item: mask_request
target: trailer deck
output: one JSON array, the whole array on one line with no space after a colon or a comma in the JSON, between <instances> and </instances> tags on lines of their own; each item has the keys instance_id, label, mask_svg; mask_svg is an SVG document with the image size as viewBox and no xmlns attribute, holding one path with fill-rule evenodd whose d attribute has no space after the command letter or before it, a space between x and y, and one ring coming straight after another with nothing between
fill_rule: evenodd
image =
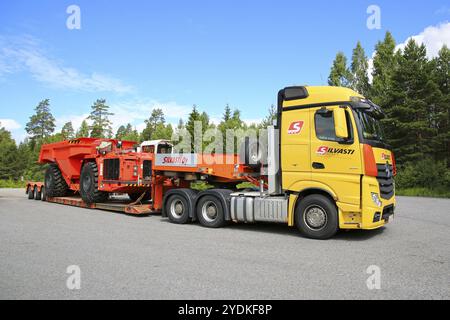
<instances>
[{"instance_id":1,"label":"trailer deck","mask_svg":"<svg viewBox=\"0 0 450 320\"><path fill-rule=\"evenodd\" d=\"M59 197L48 197L43 194L43 182L29 182L26 189L26 194L33 193L33 197L29 197L29 199L40 200L60 204L73 206L83 208L119 212L131 215L138 215L142 216L156 213L160 213L160 211L156 211L151 208L152 207L151 202L139 202L141 201L132 202L128 199L123 199L116 197L111 197L107 202L101 203L95 203L89 204L83 201L79 195ZM37 193L40 197L36 197Z\"/></svg>"},{"instance_id":2,"label":"trailer deck","mask_svg":"<svg viewBox=\"0 0 450 320\"><path fill-rule=\"evenodd\" d=\"M158 213L160 212L153 211L150 204L142 204L126 203L120 200L110 200L104 203L98 203L88 204L83 201L80 196L72 196L68 197L50 197L45 200L49 202L67 205L84 208L93 209L98 209L108 211L120 212L132 215L148 215L154 213Z\"/></svg>"}]
</instances>

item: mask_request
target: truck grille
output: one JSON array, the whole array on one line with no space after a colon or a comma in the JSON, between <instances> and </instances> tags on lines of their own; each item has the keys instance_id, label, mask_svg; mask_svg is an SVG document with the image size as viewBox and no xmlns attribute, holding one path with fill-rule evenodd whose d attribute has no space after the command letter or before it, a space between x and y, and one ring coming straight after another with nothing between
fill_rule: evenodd
<instances>
[{"instance_id":1,"label":"truck grille","mask_svg":"<svg viewBox=\"0 0 450 320\"><path fill-rule=\"evenodd\" d=\"M144 160L143 163L143 178L146 179L150 179L152 174L152 161L150 160Z\"/></svg>"},{"instance_id":2,"label":"truck grille","mask_svg":"<svg viewBox=\"0 0 450 320\"><path fill-rule=\"evenodd\" d=\"M393 166L388 164L377 164L378 173L377 178L380 188L380 194L381 198L388 200L391 199L394 194L394 189Z\"/></svg>"},{"instance_id":3,"label":"truck grille","mask_svg":"<svg viewBox=\"0 0 450 320\"><path fill-rule=\"evenodd\" d=\"M120 160L118 159L108 159L104 160L104 167L103 171L104 179L111 180L119 180L120 166Z\"/></svg>"}]
</instances>

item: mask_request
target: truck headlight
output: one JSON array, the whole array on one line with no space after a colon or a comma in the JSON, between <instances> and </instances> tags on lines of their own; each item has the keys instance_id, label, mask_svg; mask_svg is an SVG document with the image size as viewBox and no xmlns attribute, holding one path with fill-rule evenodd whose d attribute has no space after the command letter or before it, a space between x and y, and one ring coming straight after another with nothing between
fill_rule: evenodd
<instances>
[{"instance_id":1,"label":"truck headlight","mask_svg":"<svg viewBox=\"0 0 450 320\"><path fill-rule=\"evenodd\" d=\"M372 200L375 205L379 207L383 206L382 205L382 203L380 199L378 194L372 192L371 195Z\"/></svg>"}]
</instances>

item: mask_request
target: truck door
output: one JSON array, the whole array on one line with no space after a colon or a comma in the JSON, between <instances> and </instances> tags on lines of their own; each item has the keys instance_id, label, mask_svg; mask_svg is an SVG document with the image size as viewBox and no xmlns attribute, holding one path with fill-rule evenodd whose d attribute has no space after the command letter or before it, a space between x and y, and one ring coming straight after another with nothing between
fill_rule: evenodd
<instances>
[{"instance_id":1,"label":"truck door","mask_svg":"<svg viewBox=\"0 0 450 320\"><path fill-rule=\"evenodd\" d=\"M297 109L299 110L285 111L282 115L282 122L280 135L281 137L281 163L283 188L288 189L295 183L302 180L310 180L311 176L310 142L310 109Z\"/></svg>"},{"instance_id":2,"label":"truck door","mask_svg":"<svg viewBox=\"0 0 450 320\"><path fill-rule=\"evenodd\" d=\"M311 132L311 167L312 172L311 177L313 181L317 181L327 185L338 195L339 201L351 204L360 204L360 179L362 172L361 156L358 137L355 128L356 128L350 107L345 107L345 112L347 123L347 129L349 133L348 139L337 138L335 131L333 110L341 106L332 106L330 107L312 108L310 112Z\"/></svg>"}]
</instances>

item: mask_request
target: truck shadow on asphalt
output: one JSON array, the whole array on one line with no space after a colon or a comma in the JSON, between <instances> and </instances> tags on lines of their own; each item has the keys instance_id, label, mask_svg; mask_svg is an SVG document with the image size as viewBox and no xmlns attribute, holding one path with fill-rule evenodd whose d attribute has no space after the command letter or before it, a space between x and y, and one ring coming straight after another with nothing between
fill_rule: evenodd
<instances>
[{"instance_id":1,"label":"truck shadow on asphalt","mask_svg":"<svg viewBox=\"0 0 450 320\"><path fill-rule=\"evenodd\" d=\"M240 232L244 232L246 231L258 233L266 233L312 240L302 235L295 227L289 227L283 224L277 224L260 222L256 224L231 224L224 227L224 229ZM339 240L340 241L364 241L381 235L385 231L386 227L382 227L374 230L339 230L337 234L327 241ZM197 222L188 225L193 227L204 228ZM171 222L161 217L160 222L172 223Z\"/></svg>"}]
</instances>

